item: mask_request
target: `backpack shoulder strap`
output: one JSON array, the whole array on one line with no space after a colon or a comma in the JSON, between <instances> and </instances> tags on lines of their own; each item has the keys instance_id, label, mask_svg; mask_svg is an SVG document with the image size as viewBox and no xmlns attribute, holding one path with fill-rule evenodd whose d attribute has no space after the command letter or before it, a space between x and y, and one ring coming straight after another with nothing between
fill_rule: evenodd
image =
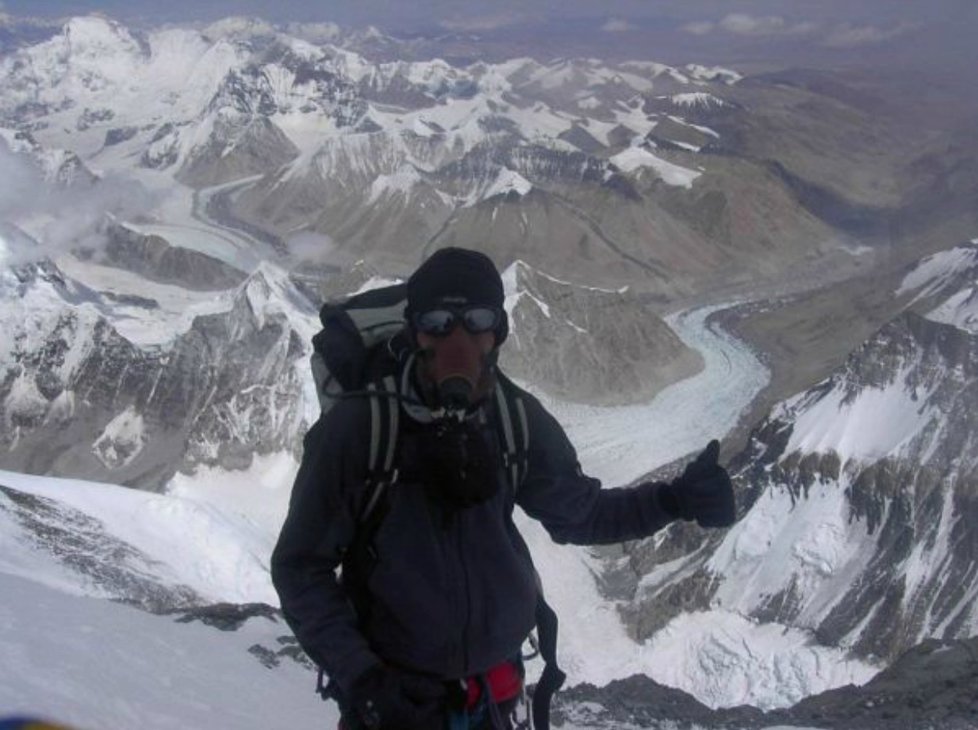
<instances>
[{"instance_id":1,"label":"backpack shoulder strap","mask_svg":"<svg viewBox=\"0 0 978 730\"><path fill-rule=\"evenodd\" d=\"M526 475L528 464L529 440L529 432L524 402L517 389L508 380L501 377L495 385L494 394L503 449L503 463L514 494L518 491Z\"/></svg>"},{"instance_id":2,"label":"backpack shoulder strap","mask_svg":"<svg viewBox=\"0 0 978 730\"><path fill-rule=\"evenodd\" d=\"M367 523L370 519L387 488L396 480L397 472L394 462L398 444L400 409L397 399L388 394L397 394L396 380L391 374L377 382L368 384L367 390L376 395L370 395L370 440L368 456L366 483L367 498L359 519L361 525Z\"/></svg>"},{"instance_id":3,"label":"backpack shoulder strap","mask_svg":"<svg viewBox=\"0 0 978 730\"><path fill-rule=\"evenodd\" d=\"M389 487L397 478L397 470L394 465L399 433L400 406L397 397L397 386L395 376L389 375L380 380L367 384L365 394L369 398L370 434L366 476L364 486L366 497L359 516L353 540L344 556L342 566L342 582L361 621L365 620L369 607L365 586L367 577L376 558L372 540L386 513L385 496ZM339 689L333 679L324 685L324 670L320 666L316 691L326 700L331 699L340 700Z\"/></svg>"},{"instance_id":4,"label":"backpack shoulder strap","mask_svg":"<svg viewBox=\"0 0 978 730\"><path fill-rule=\"evenodd\" d=\"M544 598L542 588L538 587L538 596L536 610L536 621L539 638L539 646L540 654L545 664L532 699L533 728L537 730L550 730L550 709L553 696L563 685L567 676L558 666L556 654L557 646L558 624L557 614Z\"/></svg>"}]
</instances>

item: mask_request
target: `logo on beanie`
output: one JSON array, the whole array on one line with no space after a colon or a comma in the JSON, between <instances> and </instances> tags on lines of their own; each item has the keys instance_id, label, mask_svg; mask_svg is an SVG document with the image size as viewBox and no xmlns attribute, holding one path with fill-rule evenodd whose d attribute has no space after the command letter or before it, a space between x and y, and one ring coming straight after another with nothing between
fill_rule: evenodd
<instances>
[{"instance_id":1,"label":"logo on beanie","mask_svg":"<svg viewBox=\"0 0 978 730\"><path fill-rule=\"evenodd\" d=\"M465 305L469 303L468 297L457 295L447 295L440 298L441 303L449 305Z\"/></svg>"}]
</instances>

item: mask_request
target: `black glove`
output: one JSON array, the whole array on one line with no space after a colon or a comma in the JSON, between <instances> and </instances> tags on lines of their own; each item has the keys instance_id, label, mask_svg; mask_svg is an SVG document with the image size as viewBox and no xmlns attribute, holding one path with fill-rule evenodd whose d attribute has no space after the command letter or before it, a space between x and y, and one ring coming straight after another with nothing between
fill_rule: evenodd
<instances>
[{"instance_id":1,"label":"black glove","mask_svg":"<svg viewBox=\"0 0 978 730\"><path fill-rule=\"evenodd\" d=\"M445 720L445 699L447 690L444 683L418 675L399 672L381 665L375 665L357 678L353 683L349 691L351 707L366 729L373 730L432 730L443 727Z\"/></svg>"},{"instance_id":2,"label":"black glove","mask_svg":"<svg viewBox=\"0 0 978 730\"><path fill-rule=\"evenodd\" d=\"M671 483L659 486L659 498L663 509L674 516L686 520L696 520L701 527L728 527L736 521L736 505L731 481L725 469L718 464L719 442L713 439L698 457L686 466L684 472Z\"/></svg>"}]
</instances>

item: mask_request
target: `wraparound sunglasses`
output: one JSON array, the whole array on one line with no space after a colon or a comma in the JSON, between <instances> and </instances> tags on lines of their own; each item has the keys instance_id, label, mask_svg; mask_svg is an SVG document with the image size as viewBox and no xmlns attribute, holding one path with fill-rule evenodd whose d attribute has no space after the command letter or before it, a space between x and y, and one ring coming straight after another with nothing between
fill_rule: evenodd
<instances>
[{"instance_id":1,"label":"wraparound sunglasses","mask_svg":"<svg viewBox=\"0 0 978 730\"><path fill-rule=\"evenodd\" d=\"M496 330L501 318L501 311L495 308L480 306L473 306L461 309L442 307L414 314L412 318L412 323L416 331L425 334L438 337L449 335L460 322L470 334L480 334Z\"/></svg>"}]
</instances>

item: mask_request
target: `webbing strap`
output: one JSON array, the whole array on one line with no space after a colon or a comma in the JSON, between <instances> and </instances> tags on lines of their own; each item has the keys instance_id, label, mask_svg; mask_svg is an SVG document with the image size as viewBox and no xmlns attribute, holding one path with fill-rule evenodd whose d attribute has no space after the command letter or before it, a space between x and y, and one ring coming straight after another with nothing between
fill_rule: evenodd
<instances>
[{"instance_id":1,"label":"webbing strap","mask_svg":"<svg viewBox=\"0 0 978 730\"><path fill-rule=\"evenodd\" d=\"M393 481L393 467L399 429L399 417L400 409L397 403L388 400L388 409L389 425L386 444L386 452L383 469L385 480ZM396 382L394 376L387 376L382 381L385 390L389 392L396 392Z\"/></svg>"},{"instance_id":2,"label":"webbing strap","mask_svg":"<svg viewBox=\"0 0 978 730\"><path fill-rule=\"evenodd\" d=\"M380 398L372 396L369 398L370 408L370 413L371 435L368 462L368 474L374 473L378 464L378 455L381 435L380 430L382 425L380 412L381 404ZM374 383L367 384L367 391L375 392L377 389Z\"/></svg>"},{"instance_id":3,"label":"webbing strap","mask_svg":"<svg viewBox=\"0 0 978 730\"><path fill-rule=\"evenodd\" d=\"M366 522L382 497L385 490L396 478L396 471L393 467L399 431L399 405L387 397L377 395L370 397L371 436L367 478L367 486L372 492L360 518L360 522ZM381 381L382 389L378 389L377 385L373 383L368 384L367 390L372 393L396 393L396 382L393 376L387 376ZM386 434L384 419L382 413L386 409L387 413ZM379 462L383 445L383 463Z\"/></svg>"},{"instance_id":4,"label":"webbing strap","mask_svg":"<svg viewBox=\"0 0 978 730\"><path fill-rule=\"evenodd\" d=\"M525 407L522 398L514 396L511 400L507 395L503 385L497 382L495 389L496 404L502 431L505 450L505 466L509 471L509 479L514 492L518 491L525 473L526 460L529 446L529 432ZM514 421L514 409L518 420ZM512 399L512 408L509 404Z\"/></svg>"},{"instance_id":5,"label":"webbing strap","mask_svg":"<svg viewBox=\"0 0 978 730\"><path fill-rule=\"evenodd\" d=\"M525 459L528 459L529 441L529 432L526 412L523 399L518 397L514 399L515 401L521 432L522 449L523 459L520 459L520 466L524 467L524 474L520 475L520 482L525 475ZM517 487L520 485L517 482Z\"/></svg>"},{"instance_id":6,"label":"webbing strap","mask_svg":"<svg viewBox=\"0 0 978 730\"><path fill-rule=\"evenodd\" d=\"M499 416L502 427L506 450L507 461L510 472L510 481L514 490L519 486L519 472L518 461L516 457L516 447L513 429L512 415L501 385L497 383L495 389L495 394Z\"/></svg>"},{"instance_id":7,"label":"webbing strap","mask_svg":"<svg viewBox=\"0 0 978 730\"><path fill-rule=\"evenodd\" d=\"M532 705L533 727L537 730L550 730L550 707L553 696L562 686L566 678L565 673L558 668L556 654L558 626L558 616L545 600L541 591L538 595L536 618L541 656L546 664L533 694Z\"/></svg>"}]
</instances>

